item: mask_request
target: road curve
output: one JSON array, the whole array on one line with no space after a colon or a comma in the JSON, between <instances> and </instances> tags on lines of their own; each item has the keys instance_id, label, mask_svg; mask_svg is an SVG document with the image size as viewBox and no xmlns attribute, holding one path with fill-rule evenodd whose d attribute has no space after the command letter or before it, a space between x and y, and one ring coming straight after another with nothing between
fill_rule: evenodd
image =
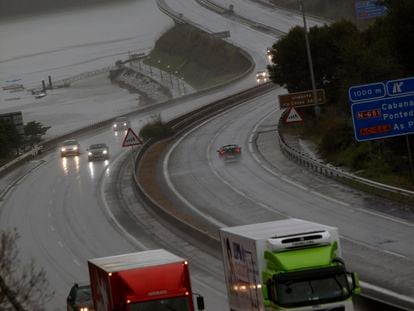
<instances>
[{"instance_id":1,"label":"road curve","mask_svg":"<svg viewBox=\"0 0 414 311\"><path fill-rule=\"evenodd\" d=\"M339 227L344 255L350 269L360 272L362 281L410 297L414 297L414 270L413 265L414 251L411 246L411 238L414 232L414 223L408 220L391 216L375 210L375 206L367 210L365 206L375 204L376 200L364 195L349 197L349 201L339 199L319 191L315 183L305 184L290 177L291 171L268 171L258 162L257 151L252 143L251 133L266 116L272 115L266 126L273 125L274 130L278 119L276 100L279 90L263 96L248 104L217 117L178 140L164 160L164 173L172 195L185 199L186 204L180 204L189 212L197 210L198 216L205 215L207 222L213 222L213 225L237 225L291 217L301 218ZM217 157L216 148L227 143L237 143L243 147L243 155L240 161L228 163ZM276 154L279 167L287 166L291 170L292 164L282 156ZM296 177L303 173L301 168L296 167ZM334 184L327 179L326 184ZM372 203L366 203L369 198Z\"/></svg>"}]
</instances>

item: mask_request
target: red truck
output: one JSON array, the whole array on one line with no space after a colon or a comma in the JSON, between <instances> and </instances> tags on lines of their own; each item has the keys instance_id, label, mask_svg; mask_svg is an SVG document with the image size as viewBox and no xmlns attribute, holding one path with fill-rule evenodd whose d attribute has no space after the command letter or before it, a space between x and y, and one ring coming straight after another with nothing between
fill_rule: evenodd
<instances>
[{"instance_id":1,"label":"red truck","mask_svg":"<svg viewBox=\"0 0 414 311\"><path fill-rule=\"evenodd\" d=\"M114 256L92 259L88 261L89 274L95 311L146 311L152 310L165 311L169 310L194 311L193 294L191 288L188 264L186 260L162 249L158 249ZM204 298L196 293L197 297L197 304L198 310L204 310Z\"/></svg>"}]
</instances>

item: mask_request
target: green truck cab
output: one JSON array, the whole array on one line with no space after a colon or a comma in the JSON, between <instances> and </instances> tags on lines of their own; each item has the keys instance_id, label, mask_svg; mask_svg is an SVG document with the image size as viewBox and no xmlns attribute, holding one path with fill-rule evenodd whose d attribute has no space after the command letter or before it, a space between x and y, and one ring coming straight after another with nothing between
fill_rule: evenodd
<instances>
[{"instance_id":1,"label":"green truck cab","mask_svg":"<svg viewBox=\"0 0 414 311\"><path fill-rule=\"evenodd\" d=\"M337 228L297 219L288 219L276 221L221 229L220 233L230 308L235 311L250 310L343 310L353 310L352 296L361 293L357 274L348 272L342 259L338 232Z\"/></svg>"}]
</instances>

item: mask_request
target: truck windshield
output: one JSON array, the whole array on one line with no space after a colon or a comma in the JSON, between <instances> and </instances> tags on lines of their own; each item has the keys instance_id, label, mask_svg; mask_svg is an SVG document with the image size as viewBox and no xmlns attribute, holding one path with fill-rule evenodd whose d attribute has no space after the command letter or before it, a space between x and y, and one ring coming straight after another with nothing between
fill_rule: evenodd
<instances>
[{"instance_id":1,"label":"truck windshield","mask_svg":"<svg viewBox=\"0 0 414 311\"><path fill-rule=\"evenodd\" d=\"M344 300L351 296L351 292L346 275L346 271L343 267L339 266L337 267L332 267L308 271L288 273L275 277L275 281L277 300L277 304L284 307L294 307L332 302Z\"/></svg>"},{"instance_id":2,"label":"truck windshield","mask_svg":"<svg viewBox=\"0 0 414 311\"><path fill-rule=\"evenodd\" d=\"M129 311L188 311L190 310L189 306L189 302L187 297L177 297L179 298L174 298L157 300L134 303L129 304Z\"/></svg>"}]
</instances>

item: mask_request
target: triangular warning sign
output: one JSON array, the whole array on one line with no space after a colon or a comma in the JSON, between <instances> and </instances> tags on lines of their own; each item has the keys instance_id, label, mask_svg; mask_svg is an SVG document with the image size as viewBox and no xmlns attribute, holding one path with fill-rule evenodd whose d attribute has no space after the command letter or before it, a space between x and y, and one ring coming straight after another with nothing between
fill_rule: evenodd
<instances>
[{"instance_id":1,"label":"triangular warning sign","mask_svg":"<svg viewBox=\"0 0 414 311\"><path fill-rule=\"evenodd\" d=\"M291 108L290 106L288 113L286 114L285 123L303 122L303 120L302 118L293 106Z\"/></svg>"},{"instance_id":2,"label":"triangular warning sign","mask_svg":"<svg viewBox=\"0 0 414 311\"><path fill-rule=\"evenodd\" d=\"M135 133L131 128L128 128L128 130L123 142L122 146L125 147L127 147L135 145L139 145L143 143L142 141Z\"/></svg>"}]
</instances>

